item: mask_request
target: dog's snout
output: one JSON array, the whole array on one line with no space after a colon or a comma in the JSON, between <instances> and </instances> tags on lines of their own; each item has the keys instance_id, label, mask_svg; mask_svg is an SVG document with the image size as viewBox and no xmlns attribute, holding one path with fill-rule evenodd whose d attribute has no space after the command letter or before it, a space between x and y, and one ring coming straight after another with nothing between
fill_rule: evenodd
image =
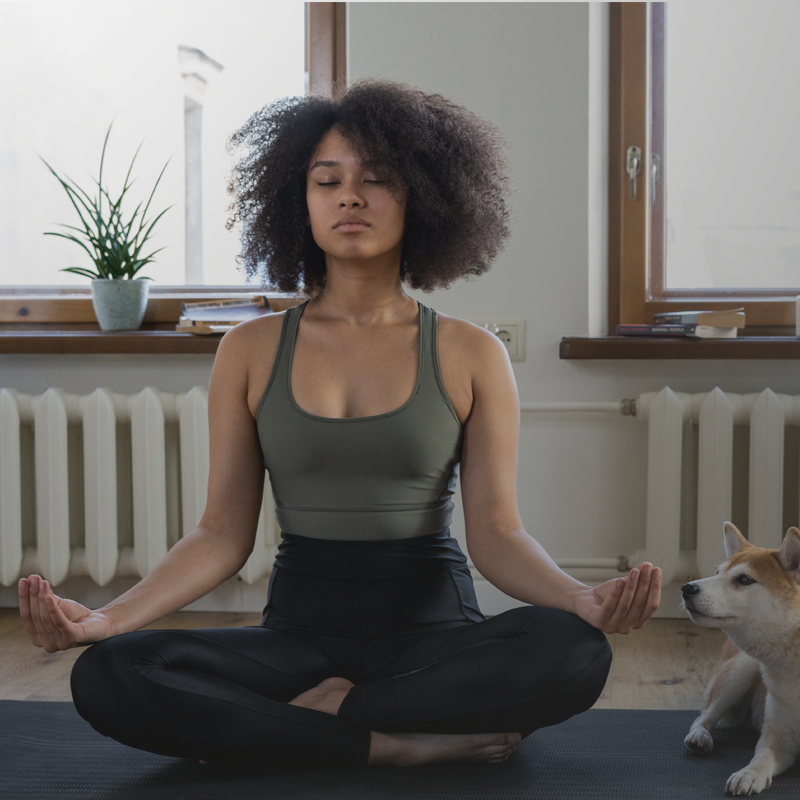
<instances>
[{"instance_id":1,"label":"dog's snout","mask_svg":"<svg viewBox=\"0 0 800 800\"><path fill-rule=\"evenodd\" d=\"M684 584L681 589L681 592L684 599L686 599L695 595L700 591L700 587L693 583L689 582Z\"/></svg>"}]
</instances>

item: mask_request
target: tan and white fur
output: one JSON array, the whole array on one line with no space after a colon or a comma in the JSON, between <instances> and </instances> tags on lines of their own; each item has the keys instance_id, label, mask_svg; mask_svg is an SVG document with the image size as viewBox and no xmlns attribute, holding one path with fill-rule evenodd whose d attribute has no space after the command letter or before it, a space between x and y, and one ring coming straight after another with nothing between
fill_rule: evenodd
<instances>
[{"instance_id":1,"label":"tan and white fur","mask_svg":"<svg viewBox=\"0 0 800 800\"><path fill-rule=\"evenodd\" d=\"M796 528L789 529L779 549L758 548L750 544L733 524L726 522L723 527L727 559L714 576L686 584L682 587L683 605L693 621L701 626L722 629L728 637L705 696L701 713L694 721L684 742L694 752L707 753L713 749L712 729L720 721L729 724L752 724L761 731L753 759L747 766L729 777L725 790L735 795L759 793L771 785L772 778L791 767L800 752L800 531Z\"/></svg>"}]
</instances>

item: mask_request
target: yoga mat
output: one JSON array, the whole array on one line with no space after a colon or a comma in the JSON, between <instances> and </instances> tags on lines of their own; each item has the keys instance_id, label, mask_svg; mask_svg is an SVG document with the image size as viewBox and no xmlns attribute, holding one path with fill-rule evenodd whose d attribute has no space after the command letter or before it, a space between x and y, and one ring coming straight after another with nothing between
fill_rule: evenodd
<instances>
[{"instance_id":1,"label":"yoga mat","mask_svg":"<svg viewBox=\"0 0 800 800\"><path fill-rule=\"evenodd\" d=\"M682 741L696 713L687 711L591 710L559 725L533 732L507 761L497 764L454 763L407 767L366 767L361 769L289 771L222 767L155 755L127 748L97 733L77 715L71 703L0 701L0 796L5 800L218 800L424 800L429 798L507 800L705 800L723 796L727 777L750 762L757 736L753 729L729 729L717 732L714 751L706 757L694 755L685 748ZM776 779L763 796L772 800L800 798L800 763Z\"/></svg>"}]
</instances>

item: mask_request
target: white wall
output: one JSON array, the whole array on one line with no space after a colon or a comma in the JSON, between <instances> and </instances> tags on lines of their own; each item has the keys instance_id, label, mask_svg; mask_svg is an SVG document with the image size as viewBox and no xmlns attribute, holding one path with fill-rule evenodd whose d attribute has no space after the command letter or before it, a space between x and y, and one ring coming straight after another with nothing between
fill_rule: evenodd
<instances>
[{"instance_id":1,"label":"white wall","mask_svg":"<svg viewBox=\"0 0 800 800\"><path fill-rule=\"evenodd\" d=\"M613 401L670 386L677 391L698 392L720 385L725 390L746 393L770 386L776 391L800 395L800 370L786 361L560 361L557 353L561 336L587 334L602 316L604 266L603 195L604 146L596 140L605 136L602 98L605 82L596 75L604 61L605 4L561 3L349 3L349 67L351 79L380 76L403 80L461 102L500 125L510 141L515 183L513 241L492 270L476 282L460 282L446 291L417 296L435 308L459 317L513 316L527 319L527 361L514 365L522 401ZM644 546L646 426L630 418L603 415L525 414L520 441L520 510L527 529L555 556L615 556ZM35 394L52 385L83 394L100 385L129 393L149 385L176 393L207 382L213 361L211 356L0 356L0 385ZM460 511L454 520L453 533L464 537Z\"/></svg>"}]
</instances>

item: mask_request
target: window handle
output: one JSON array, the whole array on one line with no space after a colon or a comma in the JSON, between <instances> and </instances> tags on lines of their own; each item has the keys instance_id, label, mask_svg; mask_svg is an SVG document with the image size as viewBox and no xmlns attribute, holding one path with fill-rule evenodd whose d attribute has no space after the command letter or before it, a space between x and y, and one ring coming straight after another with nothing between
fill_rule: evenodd
<instances>
[{"instance_id":1,"label":"window handle","mask_svg":"<svg viewBox=\"0 0 800 800\"><path fill-rule=\"evenodd\" d=\"M656 182L660 179L661 163L661 156L655 153L651 153L651 205L655 205L656 189Z\"/></svg>"},{"instance_id":2,"label":"window handle","mask_svg":"<svg viewBox=\"0 0 800 800\"><path fill-rule=\"evenodd\" d=\"M642 150L637 146L631 146L627 149L626 160L626 170L630 179L630 198L635 200L636 194L636 177L641 171Z\"/></svg>"}]
</instances>

